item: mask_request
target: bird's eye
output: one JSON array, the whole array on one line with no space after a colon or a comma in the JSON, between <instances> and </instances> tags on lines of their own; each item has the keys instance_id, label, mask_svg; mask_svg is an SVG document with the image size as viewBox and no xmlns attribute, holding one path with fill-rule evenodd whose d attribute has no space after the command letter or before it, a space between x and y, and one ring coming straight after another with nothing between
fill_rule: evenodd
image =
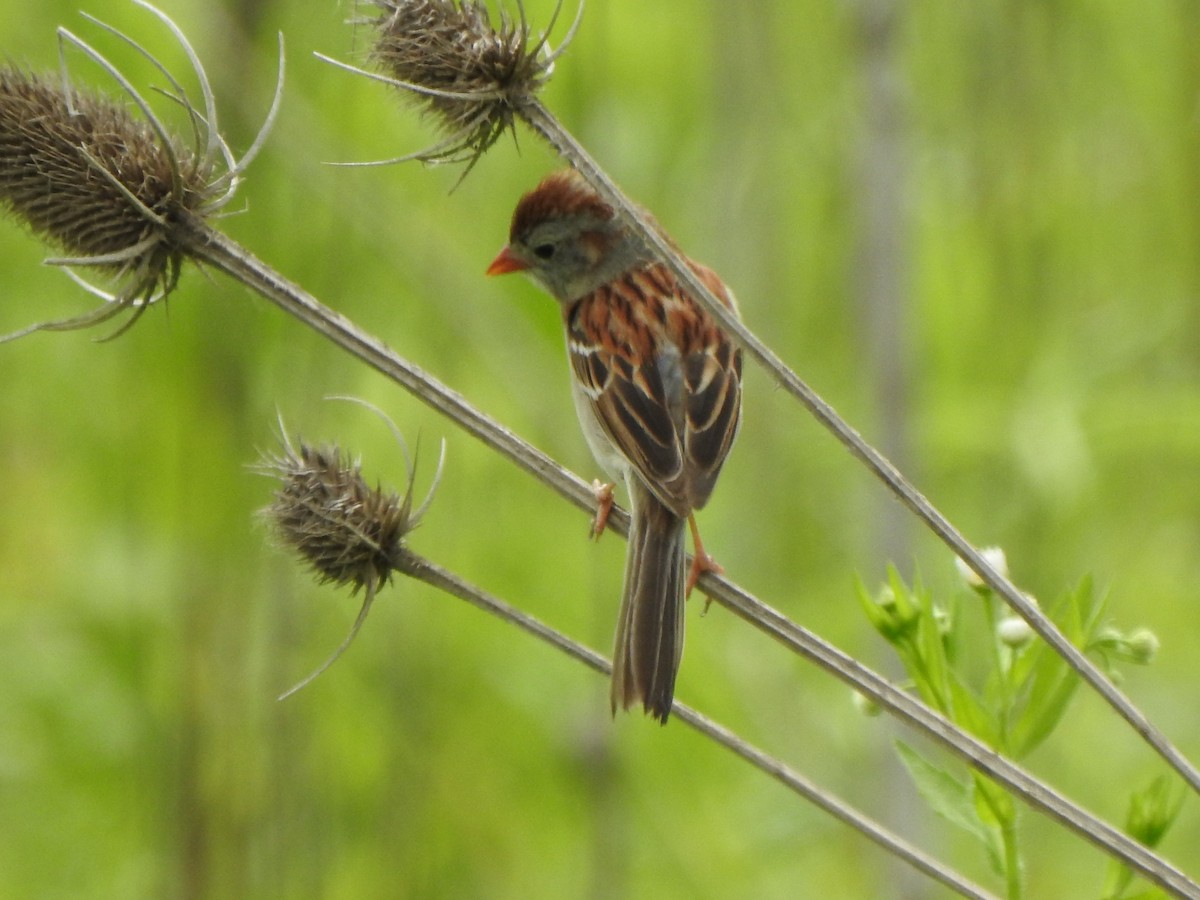
<instances>
[{"instance_id":1,"label":"bird's eye","mask_svg":"<svg viewBox=\"0 0 1200 900\"><path fill-rule=\"evenodd\" d=\"M542 260L548 260L555 254L555 246L550 243L544 243L538 245L533 248L533 252L535 256Z\"/></svg>"}]
</instances>

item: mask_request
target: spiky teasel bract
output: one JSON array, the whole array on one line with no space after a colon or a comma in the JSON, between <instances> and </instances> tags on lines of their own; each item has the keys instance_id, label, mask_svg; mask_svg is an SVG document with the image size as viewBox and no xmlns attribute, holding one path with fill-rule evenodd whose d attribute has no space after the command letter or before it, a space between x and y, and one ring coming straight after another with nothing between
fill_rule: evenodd
<instances>
[{"instance_id":1,"label":"spiky teasel bract","mask_svg":"<svg viewBox=\"0 0 1200 900\"><path fill-rule=\"evenodd\" d=\"M233 196L243 171L261 146L278 107L279 90L260 136L238 161L218 133L215 103L205 71L183 33L168 17L142 0L133 1L159 18L183 48L192 65L202 96L202 109L193 103L183 85L145 48L105 23L85 14L88 21L120 39L152 62L168 83L161 93L185 112L193 137L189 143L170 133L141 93L95 48L65 28L58 28L61 55L72 48L99 65L121 88L135 107L95 90L73 86L65 69L57 75L38 75L13 65L0 66L0 204L40 237L67 253L47 261L57 265L100 268L114 278L113 294L84 284L107 302L98 310L73 318L31 326L1 341L42 329L63 329L94 325L130 308L134 314L117 333L130 326L149 304L171 293L188 252L179 230L188 218L203 219L219 211Z\"/></svg>"},{"instance_id":2,"label":"spiky teasel bract","mask_svg":"<svg viewBox=\"0 0 1200 900\"><path fill-rule=\"evenodd\" d=\"M547 82L555 61L569 43L579 23L578 16L557 50L549 51L547 41L560 10L559 3L546 30L535 38L519 0L517 20L502 11L495 27L483 0L372 0L379 15L358 19L376 32L369 57L388 76L384 80L414 95L447 134L446 139L430 148L400 159L446 162L469 161L466 171L514 124L514 112Z\"/></svg>"},{"instance_id":3,"label":"spiky teasel bract","mask_svg":"<svg viewBox=\"0 0 1200 900\"><path fill-rule=\"evenodd\" d=\"M322 582L349 587L352 595L363 589L364 600L349 634L324 664L281 696L280 700L303 688L332 665L354 639L362 625L379 588L390 580L393 573L401 564L405 538L419 524L430 503L443 468L445 445L429 492L419 508L413 509L415 458L407 463L407 486L403 495L367 484L359 465L335 445L313 446L303 441L291 442L281 426L281 451L263 456L256 469L281 480L270 504L262 511L281 543L293 551ZM403 447L399 432L388 422Z\"/></svg>"}]
</instances>

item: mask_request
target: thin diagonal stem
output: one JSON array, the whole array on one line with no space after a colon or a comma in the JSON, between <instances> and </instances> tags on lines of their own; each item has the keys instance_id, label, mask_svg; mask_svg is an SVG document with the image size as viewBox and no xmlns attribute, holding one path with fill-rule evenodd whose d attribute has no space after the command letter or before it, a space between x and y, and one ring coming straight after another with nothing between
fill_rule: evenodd
<instances>
[{"instance_id":1,"label":"thin diagonal stem","mask_svg":"<svg viewBox=\"0 0 1200 900\"><path fill-rule=\"evenodd\" d=\"M173 237L187 245L190 256L232 276L376 370L498 452L584 510L594 506L594 495L588 485L541 450L526 442L501 423L472 406L462 396L390 349L387 345L270 268L232 240L194 216L182 223ZM628 527L628 514L614 508L612 522Z\"/></svg>"},{"instance_id":2,"label":"thin diagonal stem","mask_svg":"<svg viewBox=\"0 0 1200 900\"><path fill-rule=\"evenodd\" d=\"M901 472L867 441L712 294L678 252L621 191L584 148L540 101L530 96L517 106L516 113L586 176L604 200L612 206L624 224L639 235L705 309L752 359L764 368L773 379L795 397L852 454L886 485L921 521L1015 610L1120 716L1184 778L1194 791L1200 793L1200 771L1040 610L1006 578L997 572L937 508L914 487Z\"/></svg>"}]
</instances>

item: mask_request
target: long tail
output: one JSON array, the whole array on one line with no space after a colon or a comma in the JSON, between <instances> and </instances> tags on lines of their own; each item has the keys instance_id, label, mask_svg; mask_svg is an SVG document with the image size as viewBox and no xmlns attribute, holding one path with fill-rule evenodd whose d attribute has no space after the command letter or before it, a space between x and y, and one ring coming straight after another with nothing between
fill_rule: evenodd
<instances>
[{"instance_id":1,"label":"long tail","mask_svg":"<svg viewBox=\"0 0 1200 900\"><path fill-rule=\"evenodd\" d=\"M614 652L611 698L613 713L619 708L628 709L640 700L645 712L665 724L672 705L675 680L682 653L684 638L684 597L686 519L679 518L634 478L630 478L632 521L627 554L623 594Z\"/></svg>"}]
</instances>

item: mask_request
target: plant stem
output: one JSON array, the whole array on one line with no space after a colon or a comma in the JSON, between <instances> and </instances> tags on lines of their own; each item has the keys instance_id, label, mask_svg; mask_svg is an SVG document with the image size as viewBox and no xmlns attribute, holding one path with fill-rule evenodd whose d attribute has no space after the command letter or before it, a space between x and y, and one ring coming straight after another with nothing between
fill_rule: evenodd
<instances>
[{"instance_id":1,"label":"plant stem","mask_svg":"<svg viewBox=\"0 0 1200 900\"><path fill-rule=\"evenodd\" d=\"M1021 900L1022 894L1021 864L1014 817L1010 816L1001 821L1001 837L1003 846L1006 887L1006 895L1009 900Z\"/></svg>"}]
</instances>

